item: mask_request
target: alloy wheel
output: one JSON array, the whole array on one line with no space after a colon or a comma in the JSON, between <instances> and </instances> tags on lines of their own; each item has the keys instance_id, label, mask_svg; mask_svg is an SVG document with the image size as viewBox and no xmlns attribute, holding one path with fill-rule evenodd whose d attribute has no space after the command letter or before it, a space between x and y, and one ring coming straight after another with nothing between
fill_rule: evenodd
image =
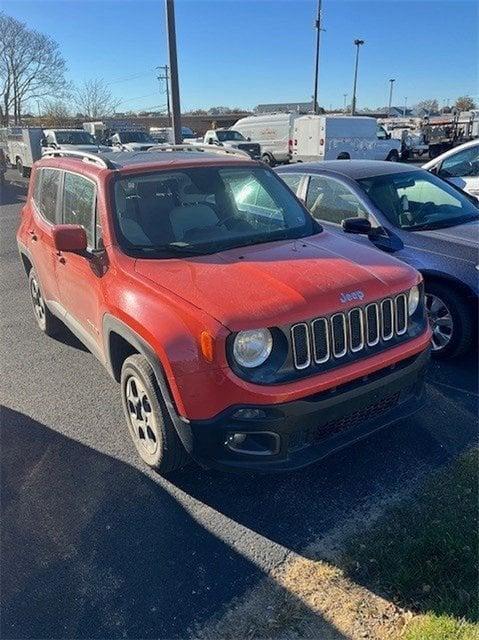
<instances>
[{"instance_id":1,"label":"alloy wheel","mask_svg":"<svg viewBox=\"0 0 479 640\"><path fill-rule=\"evenodd\" d=\"M46 312L45 311L45 304L37 281L35 277L31 278L30 289L34 310L35 315L39 324L43 326L45 323Z\"/></svg>"},{"instance_id":2,"label":"alloy wheel","mask_svg":"<svg viewBox=\"0 0 479 640\"><path fill-rule=\"evenodd\" d=\"M157 422L145 387L139 377L130 375L126 382L125 391L131 430L134 438L138 446L143 449L149 455L154 455L158 449L159 440Z\"/></svg>"},{"instance_id":3,"label":"alloy wheel","mask_svg":"<svg viewBox=\"0 0 479 640\"><path fill-rule=\"evenodd\" d=\"M426 308L430 325L432 332L432 345L433 351L440 351L450 344L453 334L454 326L451 312L442 299L435 295L427 292L425 296L426 302Z\"/></svg>"}]
</instances>

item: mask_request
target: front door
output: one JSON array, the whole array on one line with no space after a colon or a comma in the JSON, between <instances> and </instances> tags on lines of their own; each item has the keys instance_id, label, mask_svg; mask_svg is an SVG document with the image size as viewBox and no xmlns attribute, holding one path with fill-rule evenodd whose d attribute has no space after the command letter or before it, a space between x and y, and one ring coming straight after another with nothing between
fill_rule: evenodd
<instances>
[{"instance_id":1,"label":"front door","mask_svg":"<svg viewBox=\"0 0 479 640\"><path fill-rule=\"evenodd\" d=\"M64 251L57 256L57 278L61 302L65 308L68 320L76 334L83 339L89 348L96 350L101 341L100 301L103 272L100 260L95 252L100 234L97 223L96 200L96 186L93 181L78 174L65 172L63 181L61 205L62 211L62 223L67 224L79 224L85 228L88 246L87 251L81 255Z\"/></svg>"},{"instance_id":2,"label":"front door","mask_svg":"<svg viewBox=\"0 0 479 640\"><path fill-rule=\"evenodd\" d=\"M474 196L479 198L479 145L475 145L464 149L444 159L438 171L438 175L459 187Z\"/></svg>"}]
</instances>

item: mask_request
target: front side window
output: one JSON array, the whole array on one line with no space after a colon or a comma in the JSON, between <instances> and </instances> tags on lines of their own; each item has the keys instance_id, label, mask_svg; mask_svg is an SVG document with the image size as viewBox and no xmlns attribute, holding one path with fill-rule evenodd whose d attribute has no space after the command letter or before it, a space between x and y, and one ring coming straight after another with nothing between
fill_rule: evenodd
<instances>
[{"instance_id":1,"label":"front side window","mask_svg":"<svg viewBox=\"0 0 479 640\"><path fill-rule=\"evenodd\" d=\"M306 205L313 216L319 220L340 225L344 219L355 217L367 217L367 212L364 206L359 199L348 187L337 180L324 176L312 176L310 179L306 201Z\"/></svg>"},{"instance_id":2,"label":"front side window","mask_svg":"<svg viewBox=\"0 0 479 640\"><path fill-rule=\"evenodd\" d=\"M43 217L53 224L56 222L56 216L58 196L58 192L60 181L60 171L52 169L42 169L40 172L40 181L41 181L38 206Z\"/></svg>"},{"instance_id":3,"label":"front side window","mask_svg":"<svg viewBox=\"0 0 479 640\"><path fill-rule=\"evenodd\" d=\"M89 133L85 131L77 130L72 130L70 131L57 131L55 135L56 135L56 140L58 144L73 145L95 145L96 142L93 136Z\"/></svg>"},{"instance_id":4,"label":"front side window","mask_svg":"<svg viewBox=\"0 0 479 640\"><path fill-rule=\"evenodd\" d=\"M463 150L445 159L442 163L439 175L442 177L475 177L479 176L479 145Z\"/></svg>"},{"instance_id":5,"label":"front side window","mask_svg":"<svg viewBox=\"0 0 479 640\"><path fill-rule=\"evenodd\" d=\"M85 228L88 246L93 247L95 242L94 237L96 191L95 186L91 181L86 179L79 175L70 173L65 173L63 192L63 222L66 224L76 224L81 225Z\"/></svg>"},{"instance_id":6,"label":"front side window","mask_svg":"<svg viewBox=\"0 0 479 640\"><path fill-rule=\"evenodd\" d=\"M216 131L217 138L220 142L229 141L245 141L244 136L240 133L236 131Z\"/></svg>"},{"instance_id":7,"label":"front side window","mask_svg":"<svg viewBox=\"0 0 479 640\"><path fill-rule=\"evenodd\" d=\"M300 186L303 175L294 173L296 174L280 174L281 178L289 187L297 195Z\"/></svg>"},{"instance_id":8,"label":"front side window","mask_svg":"<svg viewBox=\"0 0 479 640\"><path fill-rule=\"evenodd\" d=\"M170 256L179 253L212 253L229 248L283 239L304 237L318 232L320 228L305 212L275 174L268 170L256 167L201 167L197 168L128 176L117 179L114 189L118 227L125 246L129 250L138 251L145 255L159 253Z\"/></svg>"},{"instance_id":9,"label":"front side window","mask_svg":"<svg viewBox=\"0 0 479 640\"><path fill-rule=\"evenodd\" d=\"M117 134L119 139L121 143L154 143L154 139L148 133L141 131L125 131Z\"/></svg>"},{"instance_id":10,"label":"front side window","mask_svg":"<svg viewBox=\"0 0 479 640\"><path fill-rule=\"evenodd\" d=\"M357 181L373 202L395 226L411 230L442 228L459 224L479 218L479 209L466 196L446 182L424 171L411 172L382 175L359 180Z\"/></svg>"}]
</instances>

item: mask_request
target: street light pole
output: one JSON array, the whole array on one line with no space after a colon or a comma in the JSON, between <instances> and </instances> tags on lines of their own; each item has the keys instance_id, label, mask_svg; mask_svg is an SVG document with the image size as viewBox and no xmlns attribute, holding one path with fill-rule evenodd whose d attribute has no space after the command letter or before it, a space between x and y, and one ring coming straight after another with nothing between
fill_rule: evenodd
<instances>
[{"instance_id":1,"label":"street light pole","mask_svg":"<svg viewBox=\"0 0 479 640\"><path fill-rule=\"evenodd\" d=\"M388 107L388 117L390 117L392 103L393 85L395 81L394 77L389 80L390 84L389 100Z\"/></svg>"},{"instance_id":2,"label":"street light pole","mask_svg":"<svg viewBox=\"0 0 479 640\"><path fill-rule=\"evenodd\" d=\"M407 97L405 97L404 100L404 106L403 113L403 117L406 117L407 109Z\"/></svg>"},{"instance_id":3,"label":"street light pole","mask_svg":"<svg viewBox=\"0 0 479 640\"><path fill-rule=\"evenodd\" d=\"M318 113L318 93L319 71L319 59L320 45L321 23L321 16L322 0L318 0L317 17L315 22L316 34L316 41L315 64L314 86L313 103L313 113L316 114Z\"/></svg>"},{"instance_id":4,"label":"street light pole","mask_svg":"<svg viewBox=\"0 0 479 640\"><path fill-rule=\"evenodd\" d=\"M360 46L366 42L360 39L355 39L354 44L356 47L356 51L355 70L354 75L353 92L351 110L351 115L355 115L356 111L356 96L357 82L358 70L359 50Z\"/></svg>"},{"instance_id":5,"label":"street light pole","mask_svg":"<svg viewBox=\"0 0 479 640\"><path fill-rule=\"evenodd\" d=\"M179 145L182 141L181 126L181 115L179 89L177 56L176 39L175 19L174 0L165 0L168 45L169 53L170 81L172 110L172 122L174 137L174 143Z\"/></svg>"}]
</instances>

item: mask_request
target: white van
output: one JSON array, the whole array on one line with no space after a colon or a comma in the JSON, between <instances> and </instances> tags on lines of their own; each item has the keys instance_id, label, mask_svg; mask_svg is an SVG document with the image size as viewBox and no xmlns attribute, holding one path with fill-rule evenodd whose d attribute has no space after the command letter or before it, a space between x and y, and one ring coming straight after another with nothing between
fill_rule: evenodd
<instances>
[{"instance_id":1,"label":"white van","mask_svg":"<svg viewBox=\"0 0 479 640\"><path fill-rule=\"evenodd\" d=\"M308 115L297 118L294 123L293 140L292 162L304 162L321 160L352 159L386 160L399 161L401 142L391 137L382 126L378 126L375 118L356 116L334 116Z\"/></svg>"},{"instance_id":2,"label":"white van","mask_svg":"<svg viewBox=\"0 0 479 640\"><path fill-rule=\"evenodd\" d=\"M277 164L291 161L293 136L293 124L300 114L284 113L282 114L269 114L254 116L248 116L237 121L235 125L231 128L239 132L246 138L254 141L260 145L261 149L263 162L272 166Z\"/></svg>"}]
</instances>

